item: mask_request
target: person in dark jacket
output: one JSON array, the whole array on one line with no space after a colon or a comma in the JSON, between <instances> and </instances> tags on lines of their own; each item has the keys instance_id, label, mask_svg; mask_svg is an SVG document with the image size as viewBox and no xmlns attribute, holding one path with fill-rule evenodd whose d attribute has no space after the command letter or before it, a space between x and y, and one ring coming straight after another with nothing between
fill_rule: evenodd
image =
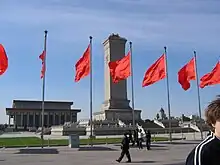
<instances>
[{"instance_id":1,"label":"person in dark jacket","mask_svg":"<svg viewBox=\"0 0 220 165\"><path fill-rule=\"evenodd\" d=\"M147 132L146 130L146 144L147 150L150 150L151 138L151 133L149 129Z\"/></svg>"},{"instance_id":2,"label":"person in dark jacket","mask_svg":"<svg viewBox=\"0 0 220 165\"><path fill-rule=\"evenodd\" d=\"M211 131L212 131L209 136L208 136L198 145L190 152L186 160L186 164L184 165L219 165L220 163L220 96L218 96L216 100L212 101L208 106L205 112L206 119L206 123L211 127Z\"/></svg>"},{"instance_id":3,"label":"person in dark jacket","mask_svg":"<svg viewBox=\"0 0 220 165\"><path fill-rule=\"evenodd\" d=\"M208 136L210 136L212 133L212 131L210 130L207 135Z\"/></svg>"},{"instance_id":4,"label":"person in dark jacket","mask_svg":"<svg viewBox=\"0 0 220 165\"><path fill-rule=\"evenodd\" d=\"M123 158L125 154L126 154L128 161L126 162L131 162L131 157L129 151L129 138L127 137L127 133L124 133L124 136L121 143L121 151L122 149L120 157L115 161L120 162L121 162L121 161Z\"/></svg>"},{"instance_id":5,"label":"person in dark jacket","mask_svg":"<svg viewBox=\"0 0 220 165\"><path fill-rule=\"evenodd\" d=\"M138 139L137 130L134 130L133 134L134 136L134 144L135 146L135 142L138 147Z\"/></svg>"}]
</instances>

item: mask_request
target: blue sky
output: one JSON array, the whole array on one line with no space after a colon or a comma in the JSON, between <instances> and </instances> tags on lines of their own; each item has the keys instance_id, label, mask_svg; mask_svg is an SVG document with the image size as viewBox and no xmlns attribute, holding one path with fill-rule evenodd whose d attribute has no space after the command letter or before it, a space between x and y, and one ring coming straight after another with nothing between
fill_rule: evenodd
<instances>
[{"instance_id":1,"label":"blue sky","mask_svg":"<svg viewBox=\"0 0 220 165\"><path fill-rule=\"evenodd\" d=\"M91 1L87 0L68 0L64 1L60 0L35 1L23 0L18 1L10 0L0 0L0 42L4 45L8 55L9 61L9 67L6 73L0 77L0 89L1 93L0 110L0 123L7 122L7 118L5 114L5 107L11 107L13 99L35 99L40 100L42 95L42 81L40 77L41 62L38 58L43 48L44 29L48 29L48 40L46 84L46 100L69 100L74 102L74 107L83 109L79 116L81 118L89 118L89 78L87 77L78 83L74 83L74 66L88 45L89 35L94 37L93 43L94 91L94 111L100 111L101 105L104 100L104 53L102 43L111 33L118 33L122 36L133 42L133 57L135 96L135 107L142 110L142 118L153 118L162 105L166 111L167 109L166 81L164 80L143 89L141 85L145 71L155 60L161 56L165 44L168 48L168 68L170 81L171 111L172 115L191 114L198 113L197 93L195 81L191 83L191 88L188 92L183 91L177 81L177 71L192 58L193 50L196 50L198 55L198 68L200 77L211 70L215 65L220 56L219 44L220 32L219 34L220 24L220 1L216 0L142 0L95 0ZM208 102L213 99L220 89L218 85L211 87L207 87L201 90L201 106L204 109ZM131 100L130 83L130 77L128 80L128 96Z\"/></svg>"}]
</instances>

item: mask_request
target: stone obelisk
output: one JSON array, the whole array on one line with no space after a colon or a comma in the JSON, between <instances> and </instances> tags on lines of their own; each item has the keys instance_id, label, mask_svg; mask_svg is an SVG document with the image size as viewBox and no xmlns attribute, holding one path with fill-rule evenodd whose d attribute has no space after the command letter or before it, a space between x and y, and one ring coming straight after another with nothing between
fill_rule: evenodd
<instances>
[{"instance_id":1,"label":"stone obelisk","mask_svg":"<svg viewBox=\"0 0 220 165\"><path fill-rule=\"evenodd\" d=\"M123 58L126 54L125 49L126 39L121 37L117 34L113 34L108 37L108 39L103 43L104 47L104 57L105 61L104 68L105 69L104 74L104 88L105 96L101 111L99 112L94 113L94 118L97 120L115 120L119 119L124 120L132 120L132 109L129 104L130 102L127 97L127 80L123 80L117 83L113 83L110 73L109 67L108 64L110 61L115 61ZM135 120L139 120L140 118L141 110L135 110Z\"/></svg>"}]
</instances>

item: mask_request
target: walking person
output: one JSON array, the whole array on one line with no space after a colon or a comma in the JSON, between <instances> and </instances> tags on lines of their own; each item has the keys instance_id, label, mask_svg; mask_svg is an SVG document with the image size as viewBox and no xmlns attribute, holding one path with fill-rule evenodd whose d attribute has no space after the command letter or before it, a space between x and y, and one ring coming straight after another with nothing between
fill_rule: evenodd
<instances>
[{"instance_id":1,"label":"walking person","mask_svg":"<svg viewBox=\"0 0 220 165\"><path fill-rule=\"evenodd\" d=\"M134 144L134 140L133 139L131 130L129 130L129 142L133 144L132 145Z\"/></svg>"},{"instance_id":2,"label":"walking person","mask_svg":"<svg viewBox=\"0 0 220 165\"><path fill-rule=\"evenodd\" d=\"M143 149L143 144L142 146L143 138L143 134L141 129L139 129L138 134L138 145L139 149Z\"/></svg>"},{"instance_id":3,"label":"walking person","mask_svg":"<svg viewBox=\"0 0 220 165\"><path fill-rule=\"evenodd\" d=\"M127 133L124 133L124 136L121 143L121 155L120 156L116 161L120 163L124 156L125 154L127 158L128 159L127 163L130 163L131 162L131 158L129 150L129 138L127 137Z\"/></svg>"},{"instance_id":4,"label":"walking person","mask_svg":"<svg viewBox=\"0 0 220 165\"><path fill-rule=\"evenodd\" d=\"M220 163L220 96L218 96L217 99L212 101L208 106L205 112L206 119L206 123L211 127L211 131L209 136L208 136L198 145L190 152L186 160L186 164L184 165L219 165Z\"/></svg>"},{"instance_id":5,"label":"walking person","mask_svg":"<svg viewBox=\"0 0 220 165\"><path fill-rule=\"evenodd\" d=\"M134 134L135 138L135 141L137 145L137 147L139 147L139 143L138 136L139 129L137 128L135 132L135 136Z\"/></svg>"},{"instance_id":6,"label":"walking person","mask_svg":"<svg viewBox=\"0 0 220 165\"><path fill-rule=\"evenodd\" d=\"M133 130L133 141L132 146L134 146L136 141L137 141L136 130Z\"/></svg>"},{"instance_id":7,"label":"walking person","mask_svg":"<svg viewBox=\"0 0 220 165\"><path fill-rule=\"evenodd\" d=\"M151 133L149 129L147 132L146 130L146 144L147 150L150 150L151 140Z\"/></svg>"}]
</instances>

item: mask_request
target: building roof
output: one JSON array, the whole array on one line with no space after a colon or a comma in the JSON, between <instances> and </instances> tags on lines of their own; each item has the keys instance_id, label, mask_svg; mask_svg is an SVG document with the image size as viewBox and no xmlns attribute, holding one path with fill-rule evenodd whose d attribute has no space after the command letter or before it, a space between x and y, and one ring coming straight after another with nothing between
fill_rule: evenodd
<instances>
[{"instance_id":1,"label":"building roof","mask_svg":"<svg viewBox=\"0 0 220 165\"><path fill-rule=\"evenodd\" d=\"M43 109L36 108L26 108L28 109L20 108L6 108L6 111L14 111L12 110L17 111L40 111ZM72 111L81 112L81 109L44 109L46 111Z\"/></svg>"},{"instance_id":2,"label":"building roof","mask_svg":"<svg viewBox=\"0 0 220 165\"><path fill-rule=\"evenodd\" d=\"M25 102L29 102L32 103L30 102L34 103L39 102L40 103L43 101L37 100L13 100L13 103ZM62 103L60 104L64 103L62 104L68 104L73 105L73 102L69 101L51 101L47 100L49 101L45 101L45 103Z\"/></svg>"}]
</instances>

